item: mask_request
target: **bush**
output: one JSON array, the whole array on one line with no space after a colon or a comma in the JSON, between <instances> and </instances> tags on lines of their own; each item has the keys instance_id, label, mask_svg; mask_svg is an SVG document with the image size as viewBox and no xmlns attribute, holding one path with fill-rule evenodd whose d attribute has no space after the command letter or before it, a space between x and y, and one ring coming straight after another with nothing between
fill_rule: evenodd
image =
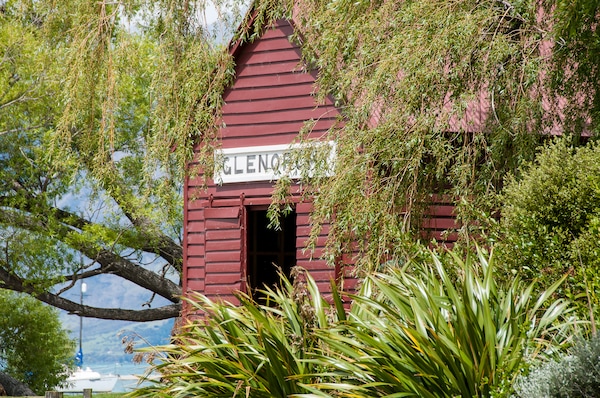
<instances>
[{"instance_id":1,"label":"bush","mask_svg":"<svg viewBox=\"0 0 600 398\"><path fill-rule=\"evenodd\" d=\"M409 264L401 269L390 269L387 273L368 275L360 293L354 299L348 321L323 334L323 341L331 350L320 359L333 370L328 374L335 374L339 382L313 386L313 392L328 390L337 391L333 396L355 397L398 396L430 398L505 396L511 391L513 380L527 361L555 344L557 322L568 310L568 304L561 300L548 302L560 281L538 296L533 293L533 285L525 285L515 279L508 287L496 284L494 259L480 251L477 256L469 254L464 261L452 253L445 257L433 255L426 264ZM457 269L457 279L449 276L448 269Z\"/></svg>"},{"instance_id":2,"label":"bush","mask_svg":"<svg viewBox=\"0 0 600 398\"><path fill-rule=\"evenodd\" d=\"M516 397L529 398L600 398L600 337L596 336L587 341L583 341L575 345L569 354L555 361L547 362L532 370L528 376L519 378L515 387Z\"/></svg>"},{"instance_id":3,"label":"bush","mask_svg":"<svg viewBox=\"0 0 600 398\"><path fill-rule=\"evenodd\" d=\"M66 371L68 365L73 366L74 342L69 336L67 331L63 329L56 310L29 296L0 289L0 370L29 386L34 392L41 394L52 389L66 380L68 375Z\"/></svg>"},{"instance_id":4,"label":"bush","mask_svg":"<svg viewBox=\"0 0 600 398\"><path fill-rule=\"evenodd\" d=\"M582 297L587 290L594 305L600 304L594 293L600 285L600 164L600 145L593 143L575 149L566 138L557 140L542 150L535 162L523 170L521 178L508 178L502 197L502 217L497 249L509 272L531 280L539 279L546 287L566 274L570 275L564 287L564 293L572 298Z\"/></svg>"},{"instance_id":5,"label":"bush","mask_svg":"<svg viewBox=\"0 0 600 398\"><path fill-rule=\"evenodd\" d=\"M432 397L481 397L510 392L515 375L525 366L525 362L555 343L557 323L568 310L568 303L561 300L545 303L560 283L554 285L541 295L533 295L533 285L524 285L516 280L507 287L496 284L493 257L480 252L478 256L469 256L463 261L453 254L443 257L433 255L425 263L410 261L401 268L390 268L367 277L347 314L339 296L334 294L330 303L322 298L313 280L306 274L293 284L285 280L283 290L267 291L269 306L258 304L245 295L239 294L240 306L213 302L198 294L189 304L207 315L204 319L187 324L176 338L176 344L157 348L164 353L152 368L161 374L161 380L132 394L139 397L281 397L296 396L329 397L375 397L379 396ZM456 268L456 279L445 270Z\"/></svg>"},{"instance_id":6,"label":"bush","mask_svg":"<svg viewBox=\"0 0 600 398\"><path fill-rule=\"evenodd\" d=\"M191 310L207 315L201 319L183 326L181 333L175 337L176 344L158 348L163 353L152 370L161 373L161 381L133 393L134 397L254 397L285 397L295 394L308 392L301 384L318 382L320 366L308 360L321 343L315 338L314 329L328 328L331 322L336 322L338 313L344 315L343 308L332 308L321 296L313 279L302 273L293 285L285 279L282 290L264 292L269 305L260 305L245 294L238 293L239 306L221 302L214 302L201 295L192 296L190 302Z\"/></svg>"}]
</instances>

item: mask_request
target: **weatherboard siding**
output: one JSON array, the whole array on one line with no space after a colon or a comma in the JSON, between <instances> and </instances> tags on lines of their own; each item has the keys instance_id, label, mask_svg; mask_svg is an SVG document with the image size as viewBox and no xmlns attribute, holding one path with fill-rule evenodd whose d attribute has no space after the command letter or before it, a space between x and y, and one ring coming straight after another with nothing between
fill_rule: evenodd
<instances>
[{"instance_id":1,"label":"weatherboard siding","mask_svg":"<svg viewBox=\"0 0 600 398\"><path fill-rule=\"evenodd\" d=\"M279 20L253 43L236 46L233 51L236 67L236 80L224 94L219 138L223 148L233 148L285 144L291 144L307 121L314 121L310 137L321 138L338 120L340 114L328 97L323 104L317 104L313 95L315 76L302 68L299 48L288 39L294 30L287 20ZM263 208L271 202L273 183L268 181L230 183L221 185L210 184L207 190L201 190L198 179L187 179L184 195L184 291L197 291L210 297L236 303L234 292L245 290L246 269L245 248L245 213L248 208ZM297 264L309 270L324 293L330 292L330 281L339 276L340 268L329 267L319 256L323 251L328 227L324 229L317 242L318 246L313 253L305 249L310 233L310 203L302 203L297 192L293 192L296 214L296 252Z\"/></svg>"},{"instance_id":2,"label":"weatherboard siding","mask_svg":"<svg viewBox=\"0 0 600 398\"><path fill-rule=\"evenodd\" d=\"M310 137L320 138L339 121L339 112L328 97L322 105L315 102L315 75L302 67L300 49L288 39L294 30L287 20L279 20L254 43L234 46L232 51L236 64L236 80L224 94L219 136L222 148L234 148L286 144L292 144L307 121L313 121ZM210 297L236 303L234 292L246 290L246 211L250 208L267 207L270 203L274 183L267 181L226 183L222 185L210 184L207 190L200 189L199 179L188 178L184 192L184 266L183 285L184 291L197 291ZM353 260L350 255L340 258L335 268L328 266L322 258L329 228L326 224L317 239L315 251L305 249L311 233L310 213L313 204L301 201L299 192L291 192L296 214L296 263L310 272L324 294L330 294L330 282L335 279L342 282L345 291L353 291L358 281L351 276ZM457 228L453 205L443 198L437 198L425 216L423 239L435 239L449 246L456 240L456 233L446 234L445 230Z\"/></svg>"}]
</instances>

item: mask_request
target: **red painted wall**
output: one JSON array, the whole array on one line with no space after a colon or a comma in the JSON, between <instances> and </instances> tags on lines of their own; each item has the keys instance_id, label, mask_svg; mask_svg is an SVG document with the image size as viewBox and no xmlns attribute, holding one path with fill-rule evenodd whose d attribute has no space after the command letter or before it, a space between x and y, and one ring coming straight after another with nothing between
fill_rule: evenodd
<instances>
[{"instance_id":1,"label":"red painted wall","mask_svg":"<svg viewBox=\"0 0 600 398\"><path fill-rule=\"evenodd\" d=\"M294 29L287 20L279 20L255 42L236 47L233 54L236 64L236 78L231 88L224 93L225 104L222 109L222 126L220 133L222 148L231 148L283 144L291 144L307 120L317 120L311 133L312 137L321 137L338 119L339 113L330 100L318 105L313 96L315 76L301 69L300 49L288 40ZM199 191L195 180L187 180L184 195L184 291L198 291L212 298L218 298L235 302L232 292L245 289L245 213L248 206L265 206L269 204L273 186L271 182L234 183L219 185L212 184L207 191ZM310 228L309 221L310 203L296 203L297 221L297 264L309 270L324 292L328 292L331 278L336 277L336 271L319 258L322 247L312 254L304 251Z\"/></svg>"}]
</instances>

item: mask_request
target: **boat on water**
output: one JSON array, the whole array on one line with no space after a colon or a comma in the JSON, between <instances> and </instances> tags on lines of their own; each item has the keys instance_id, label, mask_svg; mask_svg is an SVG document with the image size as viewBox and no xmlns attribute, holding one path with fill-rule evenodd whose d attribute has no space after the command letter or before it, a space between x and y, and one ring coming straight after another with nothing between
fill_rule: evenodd
<instances>
[{"instance_id":1,"label":"boat on water","mask_svg":"<svg viewBox=\"0 0 600 398\"><path fill-rule=\"evenodd\" d=\"M119 379L119 375L108 374L104 374L94 371L91 368L87 367L83 369L79 368L68 377L65 385L61 388L57 389L57 391L68 392L82 392L86 389L91 389L95 392L112 392L114 389Z\"/></svg>"}]
</instances>

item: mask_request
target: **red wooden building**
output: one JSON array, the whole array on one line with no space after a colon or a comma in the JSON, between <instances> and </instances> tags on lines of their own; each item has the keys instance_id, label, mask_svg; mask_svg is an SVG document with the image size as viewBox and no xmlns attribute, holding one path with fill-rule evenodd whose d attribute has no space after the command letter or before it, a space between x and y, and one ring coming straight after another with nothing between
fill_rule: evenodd
<instances>
[{"instance_id":1,"label":"red wooden building","mask_svg":"<svg viewBox=\"0 0 600 398\"><path fill-rule=\"evenodd\" d=\"M217 184L212 179L207 190L201 189L195 180L188 178L184 192L184 264L183 285L184 291L198 291L213 299L217 298L234 302L233 292L276 282L276 264L286 270L296 264L309 271L324 293L329 292L331 279L343 276L341 267L332 268L320 257L326 239L327 229L323 230L315 253L304 250L311 228L309 220L312 203L302 202L297 194L293 197L294 211L283 220L281 232L269 229L266 214L273 190L273 176L269 172L270 165L279 160L307 121L316 120L311 133L311 138L322 138L331 127L339 121L340 113L328 98L324 104L317 104L314 97L316 75L301 68L301 55L299 47L290 41L293 30L292 22L279 20L253 43L233 45L231 50L236 64L234 84L224 93L224 105L222 109L222 126L219 133L225 163ZM456 226L451 203L439 203L432 210L424 225L428 237L444 240L443 232ZM346 278L344 287L351 289L356 281Z\"/></svg>"},{"instance_id":2,"label":"red wooden building","mask_svg":"<svg viewBox=\"0 0 600 398\"><path fill-rule=\"evenodd\" d=\"M318 105L313 98L315 75L300 68L301 50L288 39L294 30L288 20L279 20L252 44L235 44L231 50L236 64L234 84L224 93L224 105L222 109L222 126L219 133L225 163L218 183L210 183L207 191L199 189L194 180L187 180L184 195L184 291L198 291L212 298L233 300L232 293L239 290L245 291L248 285L255 287L276 281L276 264L286 270L295 264L308 269L325 293L329 288L330 281L339 271L328 266L319 258L321 247L313 253L305 252L305 244L310 232L309 215L311 204L294 197L293 213L283 219L281 232L267 228L266 210L270 202L273 189L271 166L279 161L307 120L317 120L311 134L314 139L322 136L338 121L339 113L330 100Z\"/></svg>"}]
</instances>

